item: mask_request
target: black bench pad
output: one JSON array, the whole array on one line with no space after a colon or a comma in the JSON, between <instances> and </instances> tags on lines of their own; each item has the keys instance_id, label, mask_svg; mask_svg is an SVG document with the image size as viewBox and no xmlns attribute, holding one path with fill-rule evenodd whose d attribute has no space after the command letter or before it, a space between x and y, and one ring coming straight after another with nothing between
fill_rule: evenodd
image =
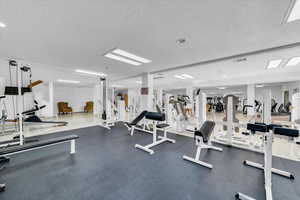
<instances>
[{"instance_id":1,"label":"black bench pad","mask_svg":"<svg viewBox=\"0 0 300 200\"><path fill-rule=\"evenodd\" d=\"M145 116L146 118L147 119L157 121L165 121L165 115L164 113L152 112L147 112Z\"/></svg>"},{"instance_id":2,"label":"black bench pad","mask_svg":"<svg viewBox=\"0 0 300 200\"><path fill-rule=\"evenodd\" d=\"M126 125L130 125L130 127L136 125L138 124L136 123L139 123L145 116L147 112L146 110L143 111L131 122Z\"/></svg>"},{"instance_id":3,"label":"black bench pad","mask_svg":"<svg viewBox=\"0 0 300 200\"><path fill-rule=\"evenodd\" d=\"M167 124L161 123L163 124L157 124L157 126L155 127L162 129L170 126L171 125Z\"/></svg>"},{"instance_id":4,"label":"black bench pad","mask_svg":"<svg viewBox=\"0 0 300 200\"><path fill-rule=\"evenodd\" d=\"M62 142L65 142L70 140L77 139L80 137L76 135L70 135L68 136L59 137L43 141L36 142L32 143L25 144L21 146L22 145L16 146L14 146L6 148L0 150L0 156L3 155L9 154L17 152L31 149L40 147L45 146Z\"/></svg>"},{"instance_id":5,"label":"black bench pad","mask_svg":"<svg viewBox=\"0 0 300 200\"><path fill-rule=\"evenodd\" d=\"M275 128L274 130L274 134L286 136L291 137L299 137L299 131L295 129L285 128Z\"/></svg>"},{"instance_id":6,"label":"black bench pad","mask_svg":"<svg viewBox=\"0 0 300 200\"><path fill-rule=\"evenodd\" d=\"M261 123L251 124L253 123L248 123L247 126L247 130L249 130L253 132L257 132L255 131L262 132L268 132L268 128L267 125Z\"/></svg>"}]
</instances>

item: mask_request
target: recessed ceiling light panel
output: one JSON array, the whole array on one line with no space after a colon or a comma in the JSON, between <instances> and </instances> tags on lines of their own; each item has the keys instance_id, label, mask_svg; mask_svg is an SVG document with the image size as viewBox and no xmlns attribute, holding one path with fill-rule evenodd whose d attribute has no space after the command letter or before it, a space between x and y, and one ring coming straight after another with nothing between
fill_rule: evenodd
<instances>
[{"instance_id":1,"label":"recessed ceiling light panel","mask_svg":"<svg viewBox=\"0 0 300 200\"><path fill-rule=\"evenodd\" d=\"M82 70L80 69L76 69L76 72L79 73L87 74L97 76L108 76L106 74L102 73L95 72L91 71Z\"/></svg>"},{"instance_id":2,"label":"recessed ceiling light panel","mask_svg":"<svg viewBox=\"0 0 300 200\"><path fill-rule=\"evenodd\" d=\"M259 84L255 86L258 88L261 88L265 86L261 84Z\"/></svg>"},{"instance_id":3,"label":"recessed ceiling light panel","mask_svg":"<svg viewBox=\"0 0 300 200\"><path fill-rule=\"evenodd\" d=\"M137 62L123 57L115 55L111 53L108 53L104 55L105 57L116 60L122 62L133 65L138 66L142 64L142 63Z\"/></svg>"},{"instance_id":4,"label":"recessed ceiling light panel","mask_svg":"<svg viewBox=\"0 0 300 200\"><path fill-rule=\"evenodd\" d=\"M120 55L124 57L126 57L139 62L144 63L148 63L152 62L151 60L147 59L144 58L133 54L120 49L116 49L112 51L112 53Z\"/></svg>"},{"instance_id":5,"label":"recessed ceiling light panel","mask_svg":"<svg viewBox=\"0 0 300 200\"><path fill-rule=\"evenodd\" d=\"M218 87L218 89L222 90L226 89L226 87Z\"/></svg>"},{"instance_id":6,"label":"recessed ceiling light panel","mask_svg":"<svg viewBox=\"0 0 300 200\"><path fill-rule=\"evenodd\" d=\"M5 28L6 26L7 25L2 22L0 22L0 28Z\"/></svg>"},{"instance_id":7,"label":"recessed ceiling light panel","mask_svg":"<svg viewBox=\"0 0 300 200\"><path fill-rule=\"evenodd\" d=\"M186 79L186 78L180 75L174 75L175 78L182 79L182 80L185 79Z\"/></svg>"},{"instance_id":8,"label":"recessed ceiling light panel","mask_svg":"<svg viewBox=\"0 0 300 200\"><path fill-rule=\"evenodd\" d=\"M80 83L80 81L70 80L68 80L58 79L57 82L67 83L71 83L75 84Z\"/></svg>"},{"instance_id":9,"label":"recessed ceiling light panel","mask_svg":"<svg viewBox=\"0 0 300 200\"><path fill-rule=\"evenodd\" d=\"M281 59L276 59L278 60L272 60L268 62L267 69L273 69L279 67L282 61Z\"/></svg>"},{"instance_id":10,"label":"recessed ceiling light panel","mask_svg":"<svg viewBox=\"0 0 300 200\"><path fill-rule=\"evenodd\" d=\"M294 57L290 59L286 65L287 66L294 66L300 64L300 57Z\"/></svg>"},{"instance_id":11,"label":"recessed ceiling light panel","mask_svg":"<svg viewBox=\"0 0 300 200\"><path fill-rule=\"evenodd\" d=\"M289 11L287 21L288 23L293 21L298 20L300 19L300 0L293 0L295 1L290 1L292 2L291 9Z\"/></svg>"},{"instance_id":12,"label":"recessed ceiling light panel","mask_svg":"<svg viewBox=\"0 0 300 200\"><path fill-rule=\"evenodd\" d=\"M190 75L186 74L182 74L181 76L185 78L194 79L194 77Z\"/></svg>"}]
</instances>

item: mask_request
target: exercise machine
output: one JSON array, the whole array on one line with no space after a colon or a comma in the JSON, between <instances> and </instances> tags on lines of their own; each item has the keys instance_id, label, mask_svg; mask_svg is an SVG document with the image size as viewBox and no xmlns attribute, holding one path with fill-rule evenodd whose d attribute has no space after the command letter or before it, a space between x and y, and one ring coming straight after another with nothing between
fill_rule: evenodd
<instances>
[{"instance_id":1,"label":"exercise machine","mask_svg":"<svg viewBox=\"0 0 300 200\"><path fill-rule=\"evenodd\" d=\"M23 121L26 122L34 123L47 124L56 124L58 126L65 126L69 123L68 122L62 121L47 121L43 120L39 117L36 114L36 112L46 107L46 105L39 106L37 101L35 100L34 99L35 106L34 104L34 108L26 111L22 112L22 116L24 116L24 117Z\"/></svg>"},{"instance_id":2,"label":"exercise machine","mask_svg":"<svg viewBox=\"0 0 300 200\"><path fill-rule=\"evenodd\" d=\"M128 129L130 131L130 135L133 136L135 130L138 130L147 132L146 128L146 124L144 123L141 125L137 124L140 122L144 119L147 112L148 111L142 111L133 121L129 122L125 122L124 124Z\"/></svg>"},{"instance_id":3,"label":"exercise machine","mask_svg":"<svg viewBox=\"0 0 300 200\"><path fill-rule=\"evenodd\" d=\"M272 167L272 147L273 139L275 135L283 138L285 137L289 140L295 139L293 138L299 137L299 131L295 129L283 128L278 125L271 124L267 125L262 123L251 124L247 124L247 129L254 133L262 134L264 139L264 162L265 163L261 164L246 160L244 162L245 165L260 169L264 171L265 192L266 196L266 200L273 200L272 189L272 173L277 174L290 179L294 179L294 175L292 173L273 168ZM239 192L236 195L236 199L245 200L256 200L249 196Z\"/></svg>"},{"instance_id":4,"label":"exercise machine","mask_svg":"<svg viewBox=\"0 0 300 200\"><path fill-rule=\"evenodd\" d=\"M253 151L257 152L262 153L263 149L262 143L255 139L258 139L252 134L238 134L242 128L244 129L246 128L246 124L244 124L240 123L238 119L236 117L236 111L238 100L237 96L232 95L228 95L224 97L224 102L226 102L225 117L222 121L216 121L217 124L222 126L224 132L219 133L214 135L214 142L234 147ZM252 121L256 119L252 118L248 121Z\"/></svg>"},{"instance_id":5,"label":"exercise machine","mask_svg":"<svg viewBox=\"0 0 300 200\"><path fill-rule=\"evenodd\" d=\"M145 119L152 121L152 127L153 131L147 131L151 133L152 133L153 138L153 142L147 145L143 146L139 144L136 144L135 147L136 148L140 149L147 152L151 155L155 153L154 152L151 148L165 142L175 143L176 141L167 137L167 129L169 126L169 124L163 123L157 123L165 121L165 114L163 113L151 112L147 112L145 116ZM163 136L157 136L157 131L158 129L163 131Z\"/></svg>"},{"instance_id":6,"label":"exercise machine","mask_svg":"<svg viewBox=\"0 0 300 200\"><path fill-rule=\"evenodd\" d=\"M2 127L1 134L2 132L2 136L5 132L5 122L7 118L6 109L6 107L4 101L5 96L0 96L0 115L1 113L0 118L0 122Z\"/></svg>"},{"instance_id":7,"label":"exercise machine","mask_svg":"<svg viewBox=\"0 0 300 200\"><path fill-rule=\"evenodd\" d=\"M200 159L201 150L203 149L214 150L222 152L223 151L222 148L217 147L212 145L210 138L212 134L213 130L215 126L215 122L211 121L205 121L201 127L200 130L195 130L194 135L194 139L196 143L197 148L195 158L190 157L185 155L184 154L183 159L200 165L208 168L211 169L213 168L213 165L210 164L202 161Z\"/></svg>"}]
</instances>

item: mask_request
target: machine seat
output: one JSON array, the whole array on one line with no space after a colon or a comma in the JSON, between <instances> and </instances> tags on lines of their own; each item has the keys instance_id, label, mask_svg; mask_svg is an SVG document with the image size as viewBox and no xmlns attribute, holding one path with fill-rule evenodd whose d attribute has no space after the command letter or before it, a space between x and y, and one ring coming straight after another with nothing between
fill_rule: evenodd
<instances>
[{"instance_id":1,"label":"machine seat","mask_svg":"<svg viewBox=\"0 0 300 200\"><path fill-rule=\"evenodd\" d=\"M291 137L299 137L299 131L295 129L285 128L280 127L276 127L274 130L274 134L279 135L281 135Z\"/></svg>"},{"instance_id":2,"label":"machine seat","mask_svg":"<svg viewBox=\"0 0 300 200\"><path fill-rule=\"evenodd\" d=\"M157 124L157 126L155 127L162 129L163 129L170 126L169 124L163 123L161 124Z\"/></svg>"},{"instance_id":3,"label":"machine seat","mask_svg":"<svg viewBox=\"0 0 300 200\"><path fill-rule=\"evenodd\" d=\"M196 136L199 136L203 138L203 142L207 143L209 140L215 126L215 122L211 121L205 121L201 127L200 130L196 130L194 133L194 139L196 139Z\"/></svg>"},{"instance_id":4,"label":"machine seat","mask_svg":"<svg viewBox=\"0 0 300 200\"><path fill-rule=\"evenodd\" d=\"M152 112L147 112L145 116L146 119L157 121L165 121L165 115L164 113Z\"/></svg>"}]
</instances>

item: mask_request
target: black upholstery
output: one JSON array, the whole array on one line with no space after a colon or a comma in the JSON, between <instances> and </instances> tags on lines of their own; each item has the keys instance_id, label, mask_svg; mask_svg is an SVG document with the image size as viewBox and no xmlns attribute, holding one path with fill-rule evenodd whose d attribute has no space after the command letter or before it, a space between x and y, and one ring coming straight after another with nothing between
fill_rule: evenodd
<instances>
[{"instance_id":1,"label":"black upholstery","mask_svg":"<svg viewBox=\"0 0 300 200\"><path fill-rule=\"evenodd\" d=\"M146 118L146 119L158 121L165 121L165 115L164 113L152 112L147 112L145 116Z\"/></svg>"},{"instance_id":2,"label":"black upholstery","mask_svg":"<svg viewBox=\"0 0 300 200\"><path fill-rule=\"evenodd\" d=\"M194 138L196 138L196 136L201 136L203 138L203 142L207 143L209 140L215 126L215 122L211 121L205 121L201 127L200 130L196 130L194 134Z\"/></svg>"},{"instance_id":3,"label":"black upholstery","mask_svg":"<svg viewBox=\"0 0 300 200\"><path fill-rule=\"evenodd\" d=\"M254 133L257 131L260 132L268 132L268 128L267 125L261 123L257 123L253 124L252 123L248 123L247 126L247 130L249 130Z\"/></svg>"},{"instance_id":4,"label":"black upholstery","mask_svg":"<svg viewBox=\"0 0 300 200\"><path fill-rule=\"evenodd\" d=\"M145 116L147 112L146 110L143 111L139 114L141 115L139 115L130 123L126 123L127 125L132 126L137 125L137 123L141 121Z\"/></svg>"},{"instance_id":5,"label":"black upholstery","mask_svg":"<svg viewBox=\"0 0 300 200\"><path fill-rule=\"evenodd\" d=\"M156 127L161 129L171 126L169 124L163 123L161 124L157 124L157 126Z\"/></svg>"},{"instance_id":6,"label":"black upholstery","mask_svg":"<svg viewBox=\"0 0 300 200\"><path fill-rule=\"evenodd\" d=\"M282 125L274 124L271 124L267 125L268 130L272 130L276 128L282 127Z\"/></svg>"},{"instance_id":7,"label":"black upholstery","mask_svg":"<svg viewBox=\"0 0 300 200\"><path fill-rule=\"evenodd\" d=\"M299 131L295 129L285 128L280 127L276 127L275 129L274 127L274 134L286 136L291 137L299 137Z\"/></svg>"},{"instance_id":8,"label":"black upholstery","mask_svg":"<svg viewBox=\"0 0 300 200\"><path fill-rule=\"evenodd\" d=\"M23 115L27 115L27 114L35 112L40 110L46 107L46 105L43 105L39 107L38 106L35 108L22 112Z\"/></svg>"},{"instance_id":9,"label":"black upholstery","mask_svg":"<svg viewBox=\"0 0 300 200\"><path fill-rule=\"evenodd\" d=\"M39 141L39 142L25 144L21 146L16 146L5 148L0 150L0 156L3 155L14 153L21 151L27 150L31 149L48 145L54 144L71 140L80 138L76 135L68 135L70 136L65 136L51 139L43 141Z\"/></svg>"},{"instance_id":10,"label":"black upholstery","mask_svg":"<svg viewBox=\"0 0 300 200\"><path fill-rule=\"evenodd\" d=\"M265 123L261 123L255 122L255 124L260 125L267 126L267 131L272 130L277 127L282 127L282 125L276 124L270 124L266 125Z\"/></svg>"}]
</instances>

